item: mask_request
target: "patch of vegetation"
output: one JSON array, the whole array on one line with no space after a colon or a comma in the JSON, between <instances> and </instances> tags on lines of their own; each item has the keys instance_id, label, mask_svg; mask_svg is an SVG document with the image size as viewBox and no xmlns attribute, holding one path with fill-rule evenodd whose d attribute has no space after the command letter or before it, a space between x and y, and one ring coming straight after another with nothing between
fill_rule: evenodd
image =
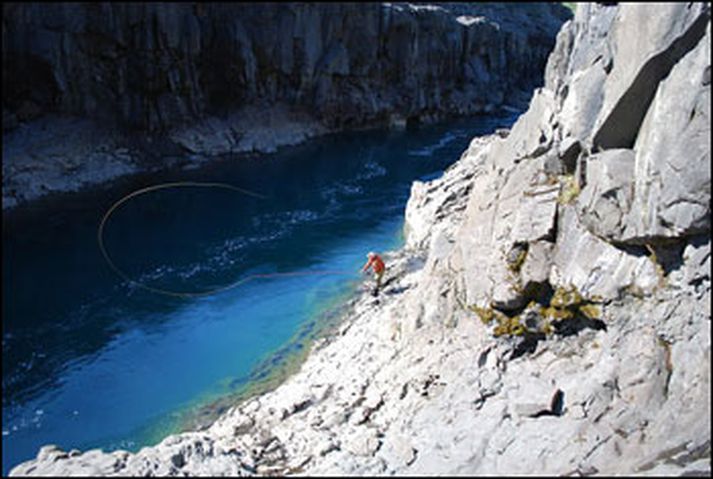
<instances>
[{"instance_id":1,"label":"patch of vegetation","mask_svg":"<svg viewBox=\"0 0 713 479\"><path fill-rule=\"evenodd\" d=\"M658 279L658 283L659 287L664 287L666 283L666 272L654 249L651 245L645 244L646 249L649 251L648 259L653 263L656 273Z\"/></svg>"},{"instance_id":2,"label":"patch of vegetation","mask_svg":"<svg viewBox=\"0 0 713 479\"><path fill-rule=\"evenodd\" d=\"M495 337L506 336L523 336L527 331L526 327L521 323L521 319L519 315L511 317L506 316L500 320L493 330L493 334Z\"/></svg>"},{"instance_id":3,"label":"patch of vegetation","mask_svg":"<svg viewBox=\"0 0 713 479\"><path fill-rule=\"evenodd\" d=\"M492 332L495 337L511 337L539 335L549 337L556 333L563 336L574 334L585 328L600 329L606 329L600 308L596 303L601 302L601 298L594 297L589 299L583 297L576 287L565 287L559 286L549 298L548 304L541 304L533 300L519 313L508 315L492 307L482 307L475 305L468 306L468 309L476 313L482 323L486 325L495 324Z\"/></svg>"},{"instance_id":4,"label":"patch of vegetation","mask_svg":"<svg viewBox=\"0 0 713 479\"><path fill-rule=\"evenodd\" d=\"M487 325L491 323L495 319L499 319L501 316L506 316L499 311L492 308L480 307L476 305L471 305L467 307L472 311L478 316L482 323Z\"/></svg>"},{"instance_id":5,"label":"patch of vegetation","mask_svg":"<svg viewBox=\"0 0 713 479\"><path fill-rule=\"evenodd\" d=\"M570 203L574 201L580 193L580 188L578 180L576 179L574 175L563 175L560 177L561 181L561 187L557 201L561 205L565 205Z\"/></svg>"},{"instance_id":6,"label":"patch of vegetation","mask_svg":"<svg viewBox=\"0 0 713 479\"><path fill-rule=\"evenodd\" d=\"M541 307L540 312L544 318L548 318L554 321L559 321L567 319L572 319L578 316L582 316L593 320L601 318L601 312L598 306L594 304L594 300L588 300L583 297L576 288L572 286L567 288L560 286L555 291L548 306Z\"/></svg>"},{"instance_id":7,"label":"patch of vegetation","mask_svg":"<svg viewBox=\"0 0 713 479\"><path fill-rule=\"evenodd\" d=\"M516 243L510 251L506 259L506 262L508 270L515 274L519 273L525 260L527 256L528 250L528 243Z\"/></svg>"}]
</instances>

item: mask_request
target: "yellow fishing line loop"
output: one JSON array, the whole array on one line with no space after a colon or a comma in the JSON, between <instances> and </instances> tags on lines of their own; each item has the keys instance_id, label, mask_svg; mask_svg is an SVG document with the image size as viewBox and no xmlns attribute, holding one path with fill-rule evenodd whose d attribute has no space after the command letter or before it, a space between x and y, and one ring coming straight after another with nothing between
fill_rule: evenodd
<instances>
[{"instance_id":1,"label":"yellow fishing line loop","mask_svg":"<svg viewBox=\"0 0 713 479\"><path fill-rule=\"evenodd\" d=\"M310 271L299 271L276 273L253 274L235 282L221 287L199 292L180 292L153 287L140 282L132 278L118 267L111 258L106 249L103 238L105 224L116 209L124 203L137 196L162 189L187 187L221 188L231 190L257 198L266 199L266 196L225 183L209 182L197 182L183 181L157 184L134 191L121 198L112 205L103 216L99 225L97 234L98 244L103 256L113 271L125 281L147 291L182 298L190 298L206 296L225 291L236 287L254 279L287 276L296 276L342 274L354 274L354 271L334 270Z\"/></svg>"},{"instance_id":2,"label":"yellow fishing line loop","mask_svg":"<svg viewBox=\"0 0 713 479\"><path fill-rule=\"evenodd\" d=\"M105 224L117 208L131 199L143 194L159 190L171 188L189 187L218 188L227 189L251 196L263 199L267 198L266 196L241 188L226 183L212 182L202 182L182 181L180 182L172 182L157 184L134 191L121 198L112 205L103 216L99 225L97 234L98 244L103 256L113 271L123 279L131 284L148 291L175 297L186 298L206 296L227 290L235 287L252 279L258 275L249 276L229 285L205 291L197 292L178 292L150 286L140 282L132 278L118 267L111 258L106 249L103 238Z\"/></svg>"}]
</instances>

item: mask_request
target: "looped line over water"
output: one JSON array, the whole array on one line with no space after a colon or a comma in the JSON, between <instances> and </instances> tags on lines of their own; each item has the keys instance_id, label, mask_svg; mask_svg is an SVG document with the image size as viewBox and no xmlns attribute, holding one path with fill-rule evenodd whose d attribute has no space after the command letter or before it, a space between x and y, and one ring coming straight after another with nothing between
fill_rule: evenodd
<instances>
[{"instance_id":1,"label":"looped line over water","mask_svg":"<svg viewBox=\"0 0 713 479\"><path fill-rule=\"evenodd\" d=\"M118 207L132 198L146 193L163 189L181 187L199 187L227 189L265 200L266 196L225 183L209 182L193 182L185 181L178 182L163 183L143 188L130 193L115 202L103 216L99 225L97 234L98 244L103 256L113 271L123 279L131 284L148 291L175 297L187 298L207 296L227 290L238 286L254 279L289 276L327 275L332 274L354 274L354 271L334 270L312 271L300 271L276 273L253 274L228 285L200 292L179 292L150 286L133 279L116 265L109 255L104 244L103 237L104 226L109 218Z\"/></svg>"},{"instance_id":2,"label":"looped line over water","mask_svg":"<svg viewBox=\"0 0 713 479\"><path fill-rule=\"evenodd\" d=\"M133 279L116 265L109 255L104 244L103 235L105 224L109 218L117 208L129 200L137 196L154 191L171 188L188 187L220 188L227 189L251 196L264 199L266 196L225 183L207 182L195 182L185 181L183 182L175 182L163 183L139 189L126 195L114 203L107 211L102 218L98 228L97 236L99 247L103 256L113 271L126 281L145 290L161 294L177 297L196 297L205 296L226 290L235 287L251 278L249 277L234 283L221 287L201 292L178 292L150 286Z\"/></svg>"}]
</instances>

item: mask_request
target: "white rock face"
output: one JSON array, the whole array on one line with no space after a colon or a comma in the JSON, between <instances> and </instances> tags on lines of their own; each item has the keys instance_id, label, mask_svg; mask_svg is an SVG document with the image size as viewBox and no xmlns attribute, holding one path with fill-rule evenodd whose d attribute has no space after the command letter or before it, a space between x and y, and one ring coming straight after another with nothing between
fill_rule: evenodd
<instances>
[{"instance_id":1,"label":"white rock face","mask_svg":"<svg viewBox=\"0 0 713 479\"><path fill-rule=\"evenodd\" d=\"M623 239L628 240L655 236L674 237L710 230L711 163L710 144L705 142L710 139L710 86L711 34L709 22L706 34L696 47L674 66L667 78L662 81L643 122L634 147L636 152L634 197L630 222ZM654 178L659 181L647 181Z\"/></svg>"},{"instance_id":2,"label":"white rock face","mask_svg":"<svg viewBox=\"0 0 713 479\"><path fill-rule=\"evenodd\" d=\"M459 162L436 181L415 184L407 209L407 248L386 255L388 285L379 299L364 295L352 299L340 329L315 345L300 371L275 390L234 407L205 431L176 435L137 453L65 452L44 447L36 459L17 466L11 475L84 474L127 475L238 475L259 474L324 475L594 475L710 475L711 388L710 223L692 222L689 205L672 216L677 225L697 225L657 231L639 229L634 242L625 235L638 216L653 210L660 217L676 209L672 191L710 209L710 190L704 189L706 171L699 165L701 154L710 156L710 125L696 119L710 82L689 83L681 101L692 108L693 119L673 115L663 120L657 112L677 80L700 78L704 36L695 42L701 17L710 24L709 7L696 4L689 9L669 6L585 6L566 28L577 34L561 35L549 63L546 87L506 138L499 135L474 140ZM592 52L648 52L647 45L614 47L629 40L626 31L661 36L652 41L655 52L675 50L670 70L652 84L651 101L641 116L621 116L637 141L591 151L582 126L573 125L563 97L578 72L589 67ZM596 301L601 314L597 321L574 323L549 335L497 336L468 307L474 305L523 316L529 301L542 301L528 285L539 285L541 290L575 287L583 297ZM601 82L609 98L645 88L637 82L638 75L621 72ZM677 190L643 164L689 167ZM688 124L698 133L669 138L665 148L652 132L687 132ZM562 165L564 152L574 157L574 177L559 176L552 171L572 171ZM607 99L602 110L609 119L619 107ZM663 194L656 198L640 185L656 185ZM602 25L617 24L613 37ZM631 85L607 86L611 80ZM584 146L572 151L572 140ZM607 124L599 118L586 124Z\"/></svg>"}]
</instances>

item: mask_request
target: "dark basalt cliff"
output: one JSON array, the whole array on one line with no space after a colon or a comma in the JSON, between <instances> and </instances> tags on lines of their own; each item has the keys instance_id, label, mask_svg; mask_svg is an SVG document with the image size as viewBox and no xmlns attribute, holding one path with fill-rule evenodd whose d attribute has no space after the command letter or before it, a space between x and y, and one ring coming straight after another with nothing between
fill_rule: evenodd
<instances>
[{"instance_id":1,"label":"dark basalt cliff","mask_svg":"<svg viewBox=\"0 0 713 479\"><path fill-rule=\"evenodd\" d=\"M209 115L224 115L243 106L256 104L263 108L279 104L309 113L330 129L392 121L425 120L490 111L511 101L510 96L533 87L540 78L558 30L571 13L559 4L492 5L485 4L279 3L258 4L140 3L4 3L3 8L3 131L11 130L19 122L50 112L89 118L131 130L162 132Z\"/></svg>"}]
</instances>

